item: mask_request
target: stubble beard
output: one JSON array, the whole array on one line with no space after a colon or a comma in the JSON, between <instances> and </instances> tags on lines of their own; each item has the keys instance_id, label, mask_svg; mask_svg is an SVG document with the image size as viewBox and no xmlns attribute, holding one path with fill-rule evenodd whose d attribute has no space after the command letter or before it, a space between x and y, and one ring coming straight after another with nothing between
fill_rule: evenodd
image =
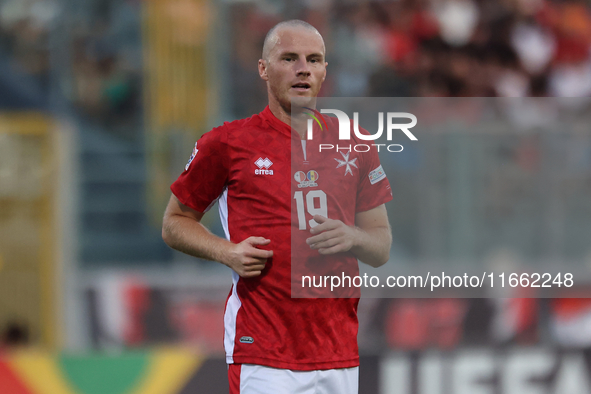
<instances>
[{"instance_id":1,"label":"stubble beard","mask_svg":"<svg viewBox=\"0 0 591 394\"><path fill-rule=\"evenodd\" d=\"M289 92L286 92L283 96L278 92L270 85L270 92L283 110L287 115L292 116L292 113L292 112L296 112L293 115L296 115L302 111L304 107L315 108L316 104L316 96L289 96ZM296 108L292 108L292 102Z\"/></svg>"}]
</instances>

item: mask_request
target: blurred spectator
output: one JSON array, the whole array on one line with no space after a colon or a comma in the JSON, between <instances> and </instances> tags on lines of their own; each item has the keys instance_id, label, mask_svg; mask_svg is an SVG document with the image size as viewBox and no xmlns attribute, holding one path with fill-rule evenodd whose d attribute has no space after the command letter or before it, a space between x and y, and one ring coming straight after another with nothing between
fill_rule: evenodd
<instances>
[{"instance_id":1,"label":"blurred spectator","mask_svg":"<svg viewBox=\"0 0 591 394\"><path fill-rule=\"evenodd\" d=\"M511 45L519 57L519 59L525 70L532 75L538 75L544 71L555 53L556 45L556 40L549 30L535 23L535 21L530 19L522 22L518 22L513 28L511 36Z\"/></svg>"},{"instance_id":2,"label":"blurred spectator","mask_svg":"<svg viewBox=\"0 0 591 394\"><path fill-rule=\"evenodd\" d=\"M447 43L453 46L459 46L466 45L472 37L480 16L478 7L470 0L449 0L445 1L433 1L433 8L441 29L440 34L443 40Z\"/></svg>"},{"instance_id":3,"label":"blurred spectator","mask_svg":"<svg viewBox=\"0 0 591 394\"><path fill-rule=\"evenodd\" d=\"M377 7L373 7L370 3L345 7L335 26L333 37L334 46L331 50L335 56L329 55L329 66L336 65L336 94L345 97L355 97L364 95L368 87L370 73L377 69L384 60L387 28L387 20Z\"/></svg>"},{"instance_id":4,"label":"blurred spectator","mask_svg":"<svg viewBox=\"0 0 591 394\"><path fill-rule=\"evenodd\" d=\"M59 13L59 8L53 0L5 0L0 3L0 56L9 54L12 71L22 72L29 75L38 81L43 87L47 89L49 74L49 51L48 38L51 25Z\"/></svg>"},{"instance_id":5,"label":"blurred spectator","mask_svg":"<svg viewBox=\"0 0 591 394\"><path fill-rule=\"evenodd\" d=\"M138 116L140 108L141 96L142 65L140 48L141 36L139 31L140 23L140 5L135 1L130 0L118 2L104 0L102 4L105 10L101 13L93 14L93 18L75 28L74 41L72 47L73 94L72 99L87 117L101 122L110 128L114 125L123 124Z\"/></svg>"},{"instance_id":6,"label":"blurred spectator","mask_svg":"<svg viewBox=\"0 0 591 394\"><path fill-rule=\"evenodd\" d=\"M121 121L137 112L139 104L139 90L140 76L139 71L133 68L106 37L104 33L96 34L96 31L101 32L101 28L95 29L95 35L83 36L78 39L74 47L74 61L73 65L75 90L73 99L86 116L103 120L104 122Z\"/></svg>"}]
</instances>

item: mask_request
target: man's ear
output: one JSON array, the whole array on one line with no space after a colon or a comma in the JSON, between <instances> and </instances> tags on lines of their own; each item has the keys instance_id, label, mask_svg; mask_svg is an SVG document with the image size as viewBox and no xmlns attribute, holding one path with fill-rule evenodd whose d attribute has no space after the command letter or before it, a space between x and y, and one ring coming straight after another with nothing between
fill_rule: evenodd
<instances>
[{"instance_id":1,"label":"man's ear","mask_svg":"<svg viewBox=\"0 0 591 394\"><path fill-rule=\"evenodd\" d=\"M324 74L322 78L322 81L323 83L326 77L326 67L328 66L328 62L325 62L325 67Z\"/></svg>"},{"instance_id":2,"label":"man's ear","mask_svg":"<svg viewBox=\"0 0 591 394\"><path fill-rule=\"evenodd\" d=\"M259 75L263 80L268 81L267 66L267 61L263 59L259 59L258 63L258 67Z\"/></svg>"}]
</instances>

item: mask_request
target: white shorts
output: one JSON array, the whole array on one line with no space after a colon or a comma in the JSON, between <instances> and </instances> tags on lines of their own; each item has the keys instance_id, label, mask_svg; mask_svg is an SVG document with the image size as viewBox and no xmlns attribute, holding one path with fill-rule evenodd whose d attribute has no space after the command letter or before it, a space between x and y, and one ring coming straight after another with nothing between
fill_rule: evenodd
<instances>
[{"instance_id":1,"label":"white shorts","mask_svg":"<svg viewBox=\"0 0 591 394\"><path fill-rule=\"evenodd\" d=\"M257 365L247 364L230 364L228 370L230 394L352 394L358 394L358 383L359 367L326 370L299 371L280 369Z\"/></svg>"}]
</instances>

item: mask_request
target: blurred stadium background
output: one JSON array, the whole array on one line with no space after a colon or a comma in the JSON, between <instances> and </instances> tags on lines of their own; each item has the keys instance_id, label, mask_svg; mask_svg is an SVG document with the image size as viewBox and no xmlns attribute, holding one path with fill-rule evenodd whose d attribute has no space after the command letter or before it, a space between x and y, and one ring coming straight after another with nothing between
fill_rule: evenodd
<instances>
[{"instance_id":1,"label":"blurred stadium background","mask_svg":"<svg viewBox=\"0 0 591 394\"><path fill-rule=\"evenodd\" d=\"M223 121L249 116L264 109L267 93L255 70L265 33L280 20L300 17L316 26L326 39L329 70L323 96L430 97L579 97L587 116L591 86L591 4L585 0L398 0L394 1L102 0L0 0L0 394L227 393L222 347L222 308L231 283L229 271L220 265L193 259L167 249L160 237L161 218L172 181L180 174L198 136ZM591 131L583 120L572 130L540 128L489 141L470 139L469 127L433 139L426 152L409 150L389 177L393 185L416 185L399 188L389 212L394 231L394 257L414 262L436 254L452 265L488 259L502 265L530 264L542 259L591 267ZM591 302L585 298L538 299L525 292L511 299L363 299L360 306L361 394L538 393L582 394L591 392ZM476 210L432 202L455 187ZM427 152L440 152L450 158L435 178L420 177L429 171ZM471 179L493 167L488 195L482 182L462 182L462 168L475 168ZM460 154L484 143L489 148L474 167L474 156ZM216 233L223 233L214 213L205 218ZM429 232L436 217L448 238ZM489 223L488 231L478 231L477 223ZM591 285L590 277L580 276L585 286ZM426 203L432 215L421 214ZM489 243L490 234L504 234Z\"/></svg>"}]
</instances>

